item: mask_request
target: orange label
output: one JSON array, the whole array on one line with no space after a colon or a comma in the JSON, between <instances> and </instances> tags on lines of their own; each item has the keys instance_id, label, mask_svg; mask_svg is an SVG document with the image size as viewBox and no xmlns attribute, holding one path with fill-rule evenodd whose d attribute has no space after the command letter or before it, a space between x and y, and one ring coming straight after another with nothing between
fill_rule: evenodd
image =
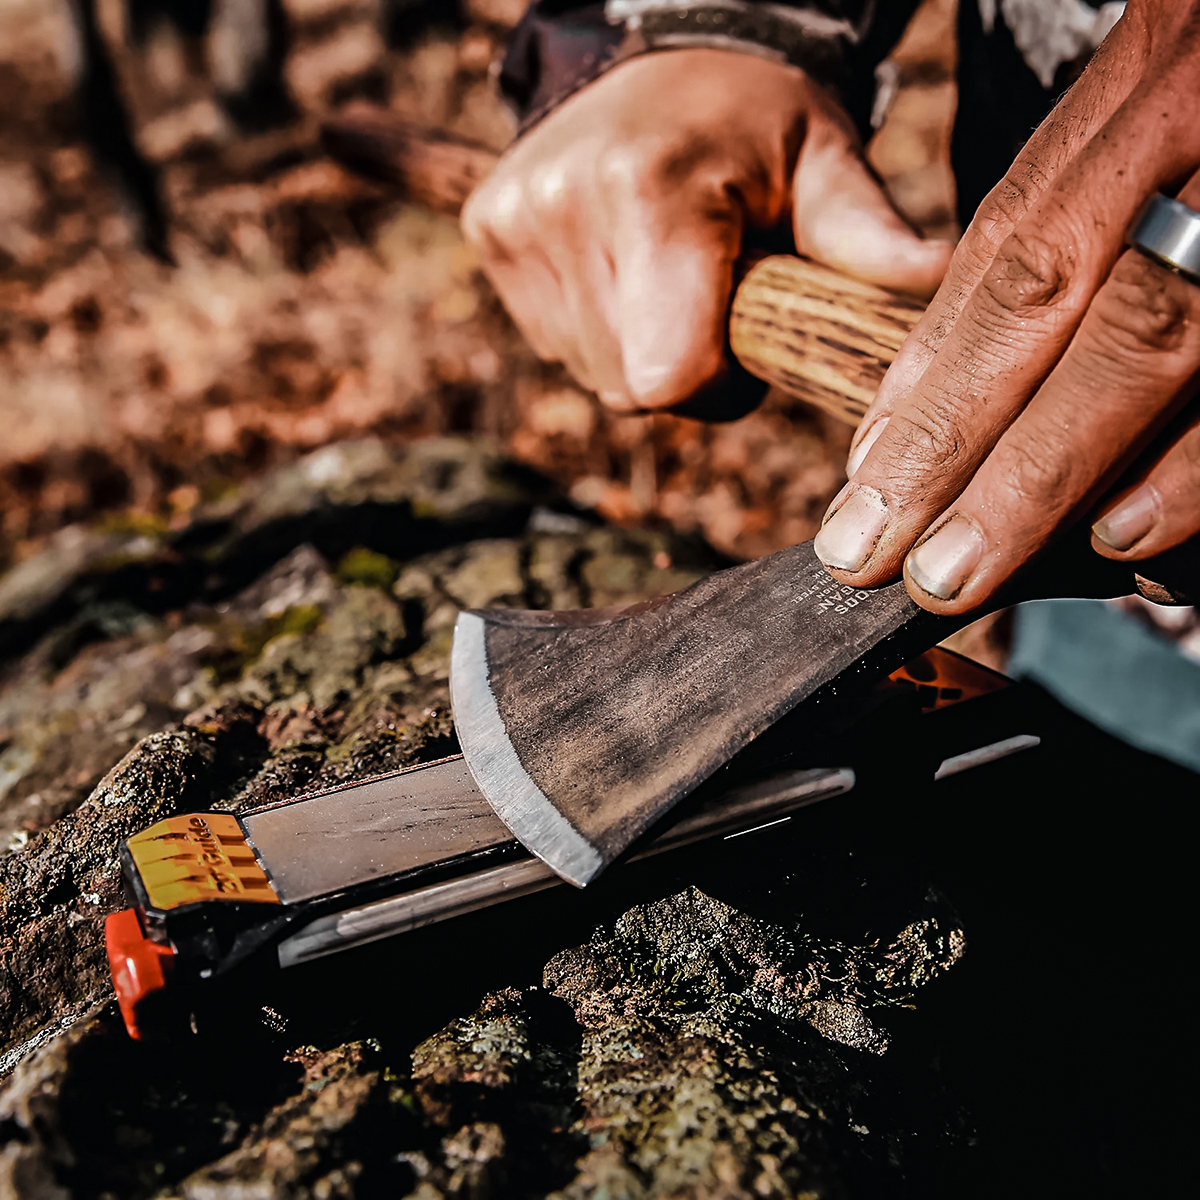
<instances>
[{"instance_id":1,"label":"orange label","mask_svg":"<svg viewBox=\"0 0 1200 1200\"><path fill-rule=\"evenodd\" d=\"M203 901L221 901L282 903L258 862L237 819L226 812L177 816L165 819L129 839L127 844L153 909L166 910Z\"/></svg>"}]
</instances>

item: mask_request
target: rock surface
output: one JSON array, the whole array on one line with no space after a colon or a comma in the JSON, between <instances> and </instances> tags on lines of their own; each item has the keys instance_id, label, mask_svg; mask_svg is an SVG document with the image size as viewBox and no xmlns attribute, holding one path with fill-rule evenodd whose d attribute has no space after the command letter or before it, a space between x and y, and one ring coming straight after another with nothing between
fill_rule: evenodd
<instances>
[{"instance_id":1,"label":"rock surface","mask_svg":"<svg viewBox=\"0 0 1200 1200\"><path fill-rule=\"evenodd\" d=\"M586 925L532 946L530 962L483 969L487 953L456 925L422 943L464 987L442 995L435 974L412 991L392 950L360 966L295 977L321 1011L340 970L367 973L314 1021L246 984L249 1019L162 1051L127 1040L111 1001L101 936L104 915L122 906L117 844L160 816L194 807L234 810L443 755L455 749L446 688L452 622L460 608L487 604L574 607L631 601L679 588L716 563L709 554L670 535L600 527L478 444L435 440L398 451L370 441L326 448L198 511L185 527L152 535L73 529L0 581L0 607L10 655L0 686L2 813L10 850L0 862L0 1019L7 1049L0 1093L0 1196L145 1197L521 1196L842 1195L854 1180L890 1170L912 1122L870 1115L890 1036L885 1016L960 957L964 935L952 911L933 895L893 929L858 942L809 930L795 918L755 915L694 887L659 889L587 939ZM946 1108L941 1135L958 1119Z\"/></svg>"}]
</instances>

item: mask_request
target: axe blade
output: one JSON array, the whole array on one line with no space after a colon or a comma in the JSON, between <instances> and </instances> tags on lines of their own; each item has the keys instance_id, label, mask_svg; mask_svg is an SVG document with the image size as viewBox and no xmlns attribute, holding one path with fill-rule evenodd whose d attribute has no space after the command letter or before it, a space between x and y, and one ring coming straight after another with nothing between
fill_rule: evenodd
<instances>
[{"instance_id":1,"label":"axe blade","mask_svg":"<svg viewBox=\"0 0 1200 1200\"><path fill-rule=\"evenodd\" d=\"M496 813L523 844L569 882L584 887L683 797L791 708L823 691L865 688L968 620L933 616L916 606L900 583L866 592L834 582L817 559L809 542L709 576L679 593L628 609L558 613L494 610L464 612L455 629L450 685L458 737L472 775Z\"/></svg>"}]
</instances>

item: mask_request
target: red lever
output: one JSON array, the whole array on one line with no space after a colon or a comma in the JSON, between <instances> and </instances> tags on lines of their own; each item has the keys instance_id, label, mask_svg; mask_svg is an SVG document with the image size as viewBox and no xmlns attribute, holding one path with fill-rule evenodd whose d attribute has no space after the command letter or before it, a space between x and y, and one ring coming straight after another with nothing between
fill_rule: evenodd
<instances>
[{"instance_id":1,"label":"red lever","mask_svg":"<svg viewBox=\"0 0 1200 1200\"><path fill-rule=\"evenodd\" d=\"M105 940L111 975L122 1016L129 1035L136 1040L142 1037L138 1024L138 1008L148 996L165 989L168 975L173 966L174 950L145 938L135 908L108 915L105 924Z\"/></svg>"}]
</instances>

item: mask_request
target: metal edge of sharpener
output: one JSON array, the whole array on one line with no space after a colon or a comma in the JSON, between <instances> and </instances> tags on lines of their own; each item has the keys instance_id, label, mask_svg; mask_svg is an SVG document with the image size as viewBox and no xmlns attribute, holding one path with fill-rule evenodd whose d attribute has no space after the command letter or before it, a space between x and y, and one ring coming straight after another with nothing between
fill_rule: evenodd
<instances>
[{"instance_id":1,"label":"metal edge of sharpener","mask_svg":"<svg viewBox=\"0 0 1200 1200\"><path fill-rule=\"evenodd\" d=\"M515 841L478 791L460 755L232 815L220 811L169 816L126 840L120 860L132 907L108 916L105 934L112 979L125 1025L135 1039L185 1028L188 997L206 982L271 949L283 969L560 884L559 877ZM633 861L707 839L728 838L787 821L794 810L854 788L854 768L813 766L784 754L768 754L747 767L732 763L627 856ZM1007 678L948 651L935 649L896 672L851 713L849 724L865 725L881 703L906 703L932 733L928 715L1011 687ZM1036 745L1040 738L1028 732L982 740L975 726L1006 734L988 718L958 723L950 740L934 737L918 758L940 779Z\"/></svg>"}]
</instances>

